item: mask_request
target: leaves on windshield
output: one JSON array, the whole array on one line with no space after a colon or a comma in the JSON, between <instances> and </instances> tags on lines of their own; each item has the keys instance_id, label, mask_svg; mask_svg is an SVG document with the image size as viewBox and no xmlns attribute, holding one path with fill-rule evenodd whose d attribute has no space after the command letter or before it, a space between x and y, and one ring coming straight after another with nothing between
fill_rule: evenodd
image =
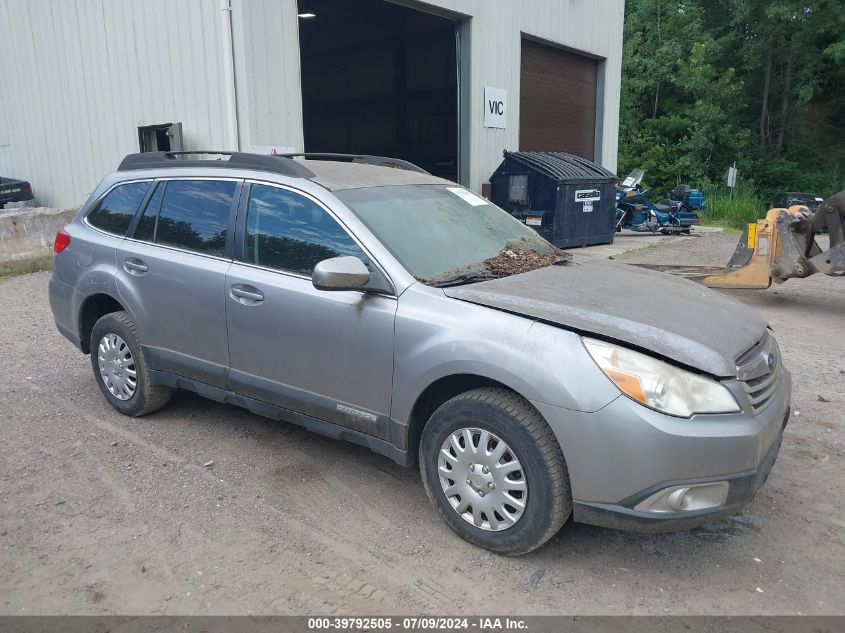
<instances>
[{"instance_id":1,"label":"leaves on windshield","mask_svg":"<svg viewBox=\"0 0 845 633\"><path fill-rule=\"evenodd\" d=\"M546 252L541 253L531 248L526 248L520 245L523 239L508 241L498 254L485 260L426 279L419 279L425 283L436 285L456 285L456 283L470 283L527 272L553 265L565 263L573 258L571 254L549 244Z\"/></svg>"},{"instance_id":2,"label":"leaves on windshield","mask_svg":"<svg viewBox=\"0 0 845 633\"><path fill-rule=\"evenodd\" d=\"M484 267L491 275L497 277L517 274L557 264L563 263L572 259L573 255L554 247L544 254L509 243L495 256L484 261Z\"/></svg>"}]
</instances>

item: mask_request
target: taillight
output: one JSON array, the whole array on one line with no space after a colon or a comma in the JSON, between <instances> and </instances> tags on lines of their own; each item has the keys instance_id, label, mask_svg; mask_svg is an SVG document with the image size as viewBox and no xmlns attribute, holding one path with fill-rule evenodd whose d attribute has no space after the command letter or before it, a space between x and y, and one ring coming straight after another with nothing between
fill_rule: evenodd
<instances>
[{"instance_id":1,"label":"taillight","mask_svg":"<svg viewBox=\"0 0 845 633\"><path fill-rule=\"evenodd\" d=\"M700 223L700 219L696 218L697 219L693 219L692 222L693 225L699 225Z\"/></svg>"},{"instance_id":2,"label":"taillight","mask_svg":"<svg viewBox=\"0 0 845 633\"><path fill-rule=\"evenodd\" d=\"M71 236L66 231L62 229L56 235L53 249L56 254L61 253L70 244L71 240Z\"/></svg>"}]
</instances>

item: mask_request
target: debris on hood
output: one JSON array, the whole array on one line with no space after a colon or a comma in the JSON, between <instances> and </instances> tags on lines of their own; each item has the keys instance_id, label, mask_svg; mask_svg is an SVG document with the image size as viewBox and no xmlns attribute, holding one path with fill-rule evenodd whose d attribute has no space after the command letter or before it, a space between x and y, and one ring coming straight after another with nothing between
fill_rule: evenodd
<instances>
[{"instance_id":1,"label":"debris on hood","mask_svg":"<svg viewBox=\"0 0 845 633\"><path fill-rule=\"evenodd\" d=\"M425 283L438 286L472 282L503 277L528 272L553 265L565 263L573 258L571 254L549 244L549 250L545 253L539 253L534 249L522 247L519 240L513 240L506 243L504 247L493 257L459 268L450 270L432 277L417 279Z\"/></svg>"},{"instance_id":2,"label":"debris on hood","mask_svg":"<svg viewBox=\"0 0 845 633\"><path fill-rule=\"evenodd\" d=\"M498 277L522 273L548 266L567 262L573 258L571 254L552 246L548 253L542 254L530 249L526 249L509 243L496 255L483 261L485 268L491 276Z\"/></svg>"}]
</instances>

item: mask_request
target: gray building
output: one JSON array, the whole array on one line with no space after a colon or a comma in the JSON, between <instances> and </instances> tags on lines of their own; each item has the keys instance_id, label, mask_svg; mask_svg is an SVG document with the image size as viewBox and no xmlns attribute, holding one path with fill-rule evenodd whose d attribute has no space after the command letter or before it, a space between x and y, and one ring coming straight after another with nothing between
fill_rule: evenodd
<instances>
[{"instance_id":1,"label":"gray building","mask_svg":"<svg viewBox=\"0 0 845 633\"><path fill-rule=\"evenodd\" d=\"M0 175L30 180L40 206L70 206L82 203L104 172L112 170L125 154L143 149L346 152L399 156L478 191L500 161L504 149L569 151L592 159L611 170L616 169L624 0L7 0L0 0L4 88L0 96Z\"/></svg>"}]
</instances>

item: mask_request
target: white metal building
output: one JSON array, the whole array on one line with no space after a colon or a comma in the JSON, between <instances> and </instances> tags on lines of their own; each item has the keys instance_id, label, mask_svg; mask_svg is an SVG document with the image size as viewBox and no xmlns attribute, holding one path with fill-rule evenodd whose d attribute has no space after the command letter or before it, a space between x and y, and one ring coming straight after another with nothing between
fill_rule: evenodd
<instances>
[{"instance_id":1,"label":"white metal building","mask_svg":"<svg viewBox=\"0 0 845 633\"><path fill-rule=\"evenodd\" d=\"M503 149L571 151L616 170L624 0L91 0L0 0L0 54L5 85L0 93L0 175L31 181L39 206L73 206L83 201L104 173L114 169L123 155L143 149L234 149L270 152L270 147L400 156L478 191L501 160Z\"/></svg>"}]
</instances>

